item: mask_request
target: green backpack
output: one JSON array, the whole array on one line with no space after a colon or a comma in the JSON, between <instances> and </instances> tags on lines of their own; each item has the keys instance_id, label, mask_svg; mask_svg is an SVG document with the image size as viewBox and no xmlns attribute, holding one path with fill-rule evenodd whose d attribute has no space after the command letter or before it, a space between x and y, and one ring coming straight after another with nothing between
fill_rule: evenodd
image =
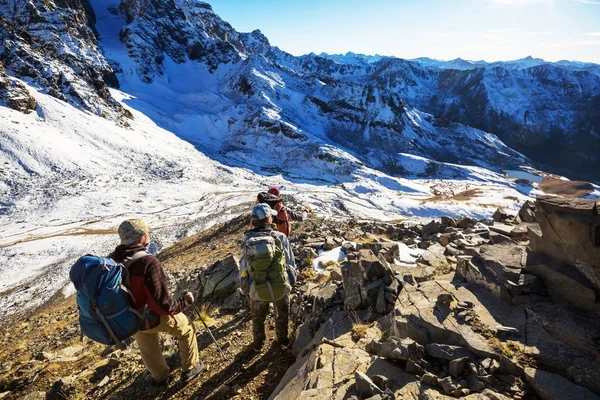
<instances>
[{"instance_id":1,"label":"green backpack","mask_svg":"<svg viewBox=\"0 0 600 400\"><path fill-rule=\"evenodd\" d=\"M281 242L271 229L255 231L247 231L244 239L243 246L245 249L249 275L252 281L250 287L249 294L252 300L267 301L274 301L280 299L290 292L291 288L287 278L285 256L283 252Z\"/></svg>"}]
</instances>

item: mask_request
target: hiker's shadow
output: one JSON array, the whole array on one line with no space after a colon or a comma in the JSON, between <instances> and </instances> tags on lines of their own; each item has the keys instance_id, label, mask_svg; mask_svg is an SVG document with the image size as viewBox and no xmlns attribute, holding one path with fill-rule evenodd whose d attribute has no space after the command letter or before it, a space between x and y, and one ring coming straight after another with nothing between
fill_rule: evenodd
<instances>
[{"instance_id":1,"label":"hiker's shadow","mask_svg":"<svg viewBox=\"0 0 600 400\"><path fill-rule=\"evenodd\" d=\"M110 390L103 394L99 399L114 400L123 399L121 400L140 399L168 399L173 397L178 392L185 387L184 383L177 380L176 381L174 376L170 376L170 383L163 386L153 384L148 372L144 370L126 387L116 385Z\"/></svg>"},{"instance_id":2,"label":"hiker's shadow","mask_svg":"<svg viewBox=\"0 0 600 400\"><path fill-rule=\"evenodd\" d=\"M212 399L216 400L224 398L228 393L219 392L218 389L227 386L231 387L237 385L242 388L252 381L262 373L271 369L276 363L277 358L275 346L271 346L266 353L258 354L251 352L243 352L236 355L227 368L212 376L201 384L192 397L202 398L207 400Z\"/></svg>"},{"instance_id":3,"label":"hiker's shadow","mask_svg":"<svg viewBox=\"0 0 600 400\"><path fill-rule=\"evenodd\" d=\"M218 327L210 328L212 334L217 341L226 337L231 333L235 331L240 331L242 330L240 326L250 321L250 313L249 312L243 312L239 314L234 318L228 322ZM189 316L196 326L196 333L199 351L202 351L213 343L212 339L206 329L197 318L193 319L193 316Z\"/></svg>"}]
</instances>

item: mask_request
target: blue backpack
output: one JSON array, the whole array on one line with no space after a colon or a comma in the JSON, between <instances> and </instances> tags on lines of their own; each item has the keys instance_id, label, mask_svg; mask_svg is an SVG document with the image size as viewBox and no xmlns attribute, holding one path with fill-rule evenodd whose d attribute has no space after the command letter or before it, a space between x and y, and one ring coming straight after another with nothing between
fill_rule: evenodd
<instances>
[{"instance_id":1,"label":"blue backpack","mask_svg":"<svg viewBox=\"0 0 600 400\"><path fill-rule=\"evenodd\" d=\"M148 254L144 251L139 251L123 265L118 263L110 258L106 258L90 255L83 256L71 267L69 275L77 291L76 300L79 311L79 321L82 335L101 343L109 345L117 345L124 350L125 346L122 341L134 335L140 328L145 316L132 307L133 298L127 286L129 273L126 267L134 261Z\"/></svg>"}]
</instances>

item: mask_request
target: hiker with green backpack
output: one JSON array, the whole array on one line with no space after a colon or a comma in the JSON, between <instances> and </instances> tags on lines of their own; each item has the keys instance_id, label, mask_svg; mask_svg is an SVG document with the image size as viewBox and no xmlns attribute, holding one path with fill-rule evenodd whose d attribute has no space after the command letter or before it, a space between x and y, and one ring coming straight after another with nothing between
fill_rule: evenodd
<instances>
[{"instance_id":1,"label":"hiker with green backpack","mask_svg":"<svg viewBox=\"0 0 600 400\"><path fill-rule=\"evenodd\" d=\"M265 322L271 301L274 305L275 311L276 341L284 350L289 346L288 326L289 322L289 293L296 280L295 260L288 240L285 234L272 229L272 219L278 214L267 204L257 204L252 209L251 229L245 232L242 248L242 255L240 263L241 285L242 292L250 298L250 305L253 327L253 344L248 348L259 354L266 340L265 329Z\"/></svg>"}]
</instances>

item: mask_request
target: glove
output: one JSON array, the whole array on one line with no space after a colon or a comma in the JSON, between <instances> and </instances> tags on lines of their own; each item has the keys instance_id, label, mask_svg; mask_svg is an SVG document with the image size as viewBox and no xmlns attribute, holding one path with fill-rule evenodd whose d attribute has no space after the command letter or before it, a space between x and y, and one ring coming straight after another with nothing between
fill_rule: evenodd
<instances>
[{"instance_id":1,"label":"glove","mask_svg":"<svg viewBox=\"0 0 600 400\"><path fill-rule=\"evenodd\" d=\"M183 296L186 304L190 304L194 302L194 297L192 293L188 291L186 291Z\"/></svg>"},{"instance_id":2,"label":"glove","mask_svg":"<svg viewBox=\"0 0 600 400\"><path fill-rule=\"evenodd\" d=\"M305 212L306 210L309 214L312 210L313 209L309 206L306 206L305 208Z\"/></svg>"}]
</instances>

